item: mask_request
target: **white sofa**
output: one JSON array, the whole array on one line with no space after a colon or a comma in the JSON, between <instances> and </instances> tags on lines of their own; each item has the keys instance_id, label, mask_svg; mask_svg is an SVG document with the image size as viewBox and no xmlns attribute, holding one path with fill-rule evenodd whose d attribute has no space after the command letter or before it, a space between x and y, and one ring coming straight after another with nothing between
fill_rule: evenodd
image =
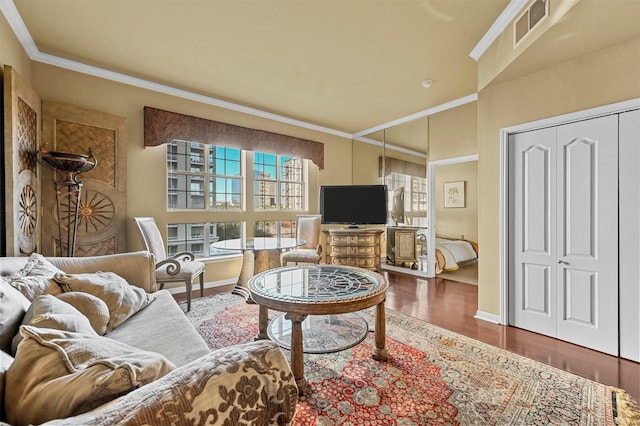
<instances>
[{"instance_id":1,"label":"white sofa","mask_svg":"<svg viewBox=\"0 0 640 426\"><path fill-rule=\"evenodd\" d=\"M105 256L78 258L44 258L66 274L86 274L108 271L124 279L131 285L142 289L154 299L145 307L112 330L99 338L101 342L118 342L144 352L137 358L144 359L147 353L161 354L164 371L147 384L133 386L131 390L86 412L76 412L64 418L49 420L47 424L105 425L122 424L277 424L290 424L293 419L297 398L297 389L285 357L276 345L267 341L257 342L211 351L167 290L156 291L154 257L148 251ZM17 416L10 410L16 410L15 401L11 402L12 384L23 379L14 371L29 344L37 346L38 339L61 339L60 332L23 327L26 343L21 343L15 355L6 343L12 340L22 320L16 322L16 317L28 305L21 300L15 302L9 297L18 298L8 278L26 266L27 258L21 257L0 258L0 273L5 279L0 280L0 344L4 343L0 357L0 401L4 409L0 411L0 421L18 418L32 422L33 416ZM16 304L23 304L16 315ZM49 333L54 337L40 336Z\"/></svg>"}]
</instances>

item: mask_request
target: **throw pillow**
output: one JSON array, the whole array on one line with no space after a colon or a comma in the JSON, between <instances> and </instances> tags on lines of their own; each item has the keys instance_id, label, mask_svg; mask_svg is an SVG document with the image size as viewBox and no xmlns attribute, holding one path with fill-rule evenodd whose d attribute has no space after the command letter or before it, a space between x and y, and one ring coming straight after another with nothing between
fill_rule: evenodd
<instances>
[{"instance_id":1,"label":"throw pillow","mask_svg":"<svg viewBox=\"0 0 640 426\"><path fill-rule=\"evenodd\" d=\"M22 321L22 325L32 325L39 328L44 328L84 333L92 335L97 335L90 323L88 318L71 305L59 299L52 295L42 295L37 297L33 300ZM15 353L19 343L22 341L22 335L19 333L13 338L12 353Z\"/></svg>"},{"instance_id":2,"label":"throw pillow","mask_svg":"<svg viewBox=\"0 0 640 426\"><path fill-rule=\"evenodd\" d=\"M103 335L106 333L107 325L110 319L108 306L99 298L88 293L78 292L72 291L55 296L61 300L71 305L87 317L92 327L98 335Z\"/></svg>"},{"instance_id":3,"label":"throw pillow","mask_svg":"<svg viewBox=\"0 0 640 426\"><path fill-rule=\"evenodd\" d=\"M2 277L0 277L0 350L7 352L11 352L11 343L14 336L18 333L18 329L25 314L29 307L30 302L26 297L13 287Z\"/></svg>"},{"instance_id":4,"label":"throw pillow","mask_svg":"<svg viewBox=\"0 0 640 426\"><path fill-rule=\"evenodd\" d=\"M5 377L7 389L12 389L5 397L6 418L10 424L39 424L53 419L64 418L86 412L163 376L176 367L162 355L137 349L105 337L26 326L22 326L20 330L24 338Z\"/></svg>"},{"instance_id":5,"label":"throw pillow","mask_svg":"<svg viewBox=\"0 0 640 426\"><path fill-rule=\"evenodd\" d=\"M63 272L45 259L41 254L33 253L28 259L24 267L14 274L9 277L10 284L21 292L31 301L36 297L43 294L60 294L63 292L59 285L51 279L57 273Z\"/></svg>"},{"instance_id":6,"label":"throw pillow","mask_svg":"<svg viewBox=\"0 0 640 426\"><path fill-rule=\"evenodd\" d=\"M98 272L96 273L72 274L55 274L54 279L69 291L76 291L88 293L93 295L104 301L109 309L110 318L106 331L108 333L121 324L131 316L148 305L153 299L153 297L140 288L132 286L124 279L116 274L111 272Z\"/></svg>"},{"instance_id":7,"label":"throw pillow","mask_svg":"<svg viewBox=\"0 0 640 426\"><path fill-rule=\"evenodd\" d=\"M45 259L45 257L38 253L34 253L29 256L26 265L11 277L16 278L27 276L42 276L51 277L57 273L62 273L62 271Z\"/></svg>"}]
</instances>

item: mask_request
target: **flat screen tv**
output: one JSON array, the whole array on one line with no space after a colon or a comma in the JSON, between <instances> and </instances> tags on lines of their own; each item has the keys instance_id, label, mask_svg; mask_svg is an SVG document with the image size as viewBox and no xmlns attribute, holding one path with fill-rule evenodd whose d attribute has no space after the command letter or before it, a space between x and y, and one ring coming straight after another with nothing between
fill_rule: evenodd
<instances>
[{"instance_id":1,"label":"flat screen tv","mask_svg":"<svg viewBox=\"0 0 640 426\"><path fill-rule=\"evenodd\" d=\"M322 224L346 224L350 227L358 227L358 225L377 224L387 224L387 189L386 185L338 185L334 186L320 186L320 210Z\"/></svg>"}]
</instances>

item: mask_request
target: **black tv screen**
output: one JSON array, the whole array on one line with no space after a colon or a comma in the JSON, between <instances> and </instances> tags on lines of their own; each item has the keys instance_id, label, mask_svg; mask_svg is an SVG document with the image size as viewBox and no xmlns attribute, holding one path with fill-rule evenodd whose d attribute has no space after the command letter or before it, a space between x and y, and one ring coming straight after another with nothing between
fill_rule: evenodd
<instances>
[{"instance_id":1,"label":"black tv screen","mask_svg":"<svg viewBox=\"0 0 640 426\"><path fill-rule=\"evenodd\" d=\"M351 227L356 227L363 224L386 224L387 220L387 190L386 185L341 185L339 186L321 186L320 191L320 211L323 224L347 224Z\"/></svg>"}]
</instances>

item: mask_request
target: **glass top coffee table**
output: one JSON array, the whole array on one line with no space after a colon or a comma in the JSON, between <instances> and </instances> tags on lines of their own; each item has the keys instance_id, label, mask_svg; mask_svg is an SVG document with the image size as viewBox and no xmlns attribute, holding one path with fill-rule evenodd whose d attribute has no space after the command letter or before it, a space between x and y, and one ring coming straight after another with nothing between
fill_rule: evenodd
<instances>
[{"instance_id":1,"label":"glass top coffee table","mask_svg":"<svg viewBox=\"0 0 640 426\"><path fill-rule=\"evenodd\" d=\"M355 267L328 265L312 265L275 268L256 275L249 280L248 289L252 298L259 306L259 339L265 339L271 336L276 342L291 349L291 366L300 394L304 394L307 384L304 375L303 352L304 352L303 323L309 316L320 316L305 323L305 334L312 336L307 341L307 352L327 352L346 349L363 340L368 328L365 321L356 315L350 314L376 305L375 318L375 348L372 357L377 360L386 361L388 356L385 346L385 312L384 305L388 283L384 276L375 272ZM268 324L268 308L285 313ZM332 329L338 326L342 328L337 338L331 336ZM316 339L318 335L327 336Z\"/></svg>"}]
</instances>

